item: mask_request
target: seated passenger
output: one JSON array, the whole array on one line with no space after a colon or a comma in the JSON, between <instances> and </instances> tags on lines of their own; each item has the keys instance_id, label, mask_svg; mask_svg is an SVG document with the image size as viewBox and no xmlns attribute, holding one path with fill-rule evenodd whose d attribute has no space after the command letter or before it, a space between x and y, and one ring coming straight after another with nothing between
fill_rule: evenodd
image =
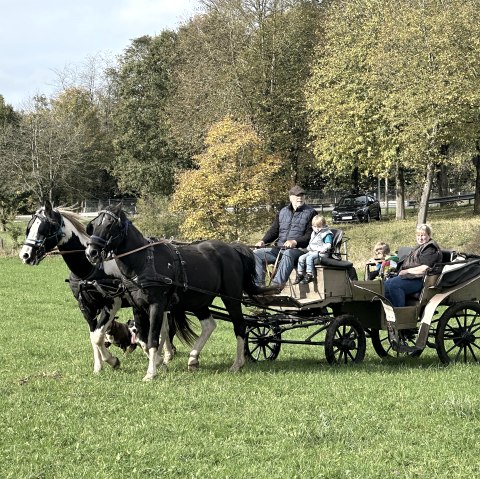
<instances>
[{"instance_id":1,"label":"seated passenger","mask_svg":"<svg viewBox=\"0 0 480 479\"><path fill-rule=\"evenodd\" d=\"M377 242L374 248L374 257L368 260L365 279L372 280L378 278L383 278L387 276L389 272L397 267L398 257L396 254L390 254L390 248L388 244L384 242Z\"/></svg>"},{"instance_id":2,"label":"seated passenger","mask_svg":"<svg viewBox=\"0 0 480 479\"><path fill-rule=\"evenodd\" d=\"M440 248L436 242L431 239L432 231L430 226L426 224L419 224L416 229L416 239L417 245L408 256L399 262L399 275L388 279L385 283L385 295L394 307L401 307L405 306L405 296L420 292L423 286L423 278L427 271L436 263L441 262L442 256Z\"/></svg>"},{"instance_id":3,"label":"seated passenger","mask_svg":"<svg viewBox=\"0 0 480 479\"><path fill-rule=\"evenodd\" d=\"M311 235L309 243L307 247L307 253L300 256L298 262L297 275L293 284L297 284L299 283L306 284L314 280L314 265L318 263L321 256L328 256L332 246L333 237L333 233L326 224L326 219L322 216L315 216L312 220L312 227L313 231Z\"/></svg>"},{"instance_id":4,"label":"seated passenger","mask_svg":"<svg viewBox=\"0 0 480 479\"><path fill-rule=\"evenodd\" d=\"M306 248L312 231L311 220L317 213L315 209L305 203L305 191L298 184L290 189L289 194L290 204L281 209L271 226L262 239L255 245L258 249L254 251L256 267L256 277L257 285L264 285L266 264L274 264L279 259L279 265L270 284L282 286L287 281L298 259L303 253L299 248ZM269 243L273 243L273 246L265 246Z\"/></svg>"}]
</instances>

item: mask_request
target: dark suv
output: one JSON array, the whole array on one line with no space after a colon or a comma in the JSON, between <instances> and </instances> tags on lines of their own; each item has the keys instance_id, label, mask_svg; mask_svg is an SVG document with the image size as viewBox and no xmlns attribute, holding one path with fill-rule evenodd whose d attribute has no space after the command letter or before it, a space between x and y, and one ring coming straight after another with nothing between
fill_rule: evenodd
<instances>
[{"instance_id":1,"label":"dark suv","mask_svg":"<svg viewBox=\"0 0 480 479\"><path fill-rule=\"evenodd\" d=\"M367 194L359 194L357 195L350 195L342 197L338 203L336 203L332 212L332 217L333 223L344 222L369 222L373 218L377 220L381 220L381 207L379 202L373 197Z\"/></svg>"}]
</instances>

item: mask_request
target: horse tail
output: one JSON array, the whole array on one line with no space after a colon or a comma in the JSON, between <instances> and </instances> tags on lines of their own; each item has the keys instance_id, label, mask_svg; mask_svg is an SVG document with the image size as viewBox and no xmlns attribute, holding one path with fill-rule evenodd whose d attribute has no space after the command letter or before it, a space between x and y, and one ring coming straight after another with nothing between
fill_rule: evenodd
<instances>
[{"instance_id":1,"label":"horse tail","mask_svg":"<svg viewBox=\"0 0 480 479\"><path fill-rule=\"evenodd\" d=\"M189 346L192 346L197 338L198 338L198 334L194 331L193 327L193 323L190 318L186 315L184 310L178 309L173 308L170 312L169 317L169 331L170 339L172 339L174 334L179 338L182 343Z\"/></svg>"},{"instance_id":2,"label":"horse tail","mask_svg":"<svg viewBox=\"0 0 480 479\"><path fill-rule=\"evenodd\" d=\"M265 287L261 287L256 284L256 276L255 257L252 250L247 246L241 243L232 243L231 245L235 251L239 254L242 262L244 275L243 280L243 290L249 295L257 295L271 293L279 293L279 286Z\"/></svg>"}]
</instances>

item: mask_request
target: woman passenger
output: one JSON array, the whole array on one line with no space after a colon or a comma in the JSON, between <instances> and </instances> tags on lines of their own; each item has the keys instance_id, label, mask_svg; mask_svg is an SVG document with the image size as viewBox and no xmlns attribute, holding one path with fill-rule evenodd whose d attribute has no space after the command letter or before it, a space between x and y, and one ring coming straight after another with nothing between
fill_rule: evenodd
<instances>
[{"instance_id":1,"label":"woman passenger","mask_svg":"<svg viewBox=\"0 0 480 479\"><path fill-rule=\"evenodd\" d=\"M405 306L405 296L419 292L422 288L424 275L435 263L441 262L442 256L440 248L436 242L431 239L432 232L431 227L427 224L421 224L416 226L416 239L417 245L408 256L399 263L399 272L397 276L389 279L385 282L385 295L390 301L394 307L401 307Z\"/></svg>"}]
</instances>

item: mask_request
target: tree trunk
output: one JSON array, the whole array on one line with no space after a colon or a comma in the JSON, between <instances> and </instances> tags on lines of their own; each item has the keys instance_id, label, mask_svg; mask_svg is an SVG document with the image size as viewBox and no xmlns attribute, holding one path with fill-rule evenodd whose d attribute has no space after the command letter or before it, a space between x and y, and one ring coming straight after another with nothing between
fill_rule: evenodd
<instances>
[{"instance_id":1,"label":"tree trunk","mask_svg":"<svg viewBox=\"0 0 480 479\"><path fill-rule=\"evenodd\" d=\"M389 212L388 197L389 193L388 182L388 177L386 177L385 180L385 190L384 194L385 202L385 214L388 218Z\"/></svg>"},{"instance_id":2,"label":"tree trunk","mask_svg":"<svg viewBox=\"0 0 480 479\"><path fill-rule=\"evenodd\" d=\"M405 219L405 204L404 181L404 172L403 168L397 165L396 173L395 193L396 191L396 220L401 220Z\"/></svg>"},{"instance_id":3,"label":"tree trunk","mask_svg":"<svg viewBox=\"0 0 480 479\"><path fill-rule=\"evenodd\" d=\"M437 173L437 177L438 195L440 197L448 196L449 193L448 188L448 181L447 168L446 164L441 164Z\"/></svg>"},{"instance_id":4,"label":"tree trunk","mask_svg":"<svg viewBox=\"0 0 480 479\"><path fill-rule=\"evenodd\" d=\"M428 209L428 202L433 182L435 170L435 165L431 162L427 167L427 172L420 201L418 215L417 219L417 223L420 224L426 223L427 219Z\"/></svg>"},{"instance_id":5,"label":"tree trunk","mask_svg":"<svg viewBox=\"0 0 480 479\"><path fill-rule=\"evenodd\" d=\"M476 215L480 215L480 155L475 156L477 157L472 158L472 161L476 169L475 195L473 213Z\"/></svg>"},{"instance_id":6,"label":"tree trunk","mask_svg":"<svg viewBox=\"0 0 480 479\"><path fill-rule=\"evenodd\" d=\"M359 172L358 167L355 167L353 171L351 176L352 180L352 184L351 193L354 194L358 193L359 189Z\"/></svg>"},{"instance_id":7,"label":"tree trunk","mask_svg":"<svg viewBox=\"0 0 480 479\"><path fill-rule=\"evenodd\" d=\"M440 155L443 159L443 161L440 165L437 174L438 197L448 196L448 188L447 163L447 158L448 154L449 146L448 144L443 144L440 148ZM440 208L448 206L445 203L441 203Z\"/></svg>"}]
</instances>

